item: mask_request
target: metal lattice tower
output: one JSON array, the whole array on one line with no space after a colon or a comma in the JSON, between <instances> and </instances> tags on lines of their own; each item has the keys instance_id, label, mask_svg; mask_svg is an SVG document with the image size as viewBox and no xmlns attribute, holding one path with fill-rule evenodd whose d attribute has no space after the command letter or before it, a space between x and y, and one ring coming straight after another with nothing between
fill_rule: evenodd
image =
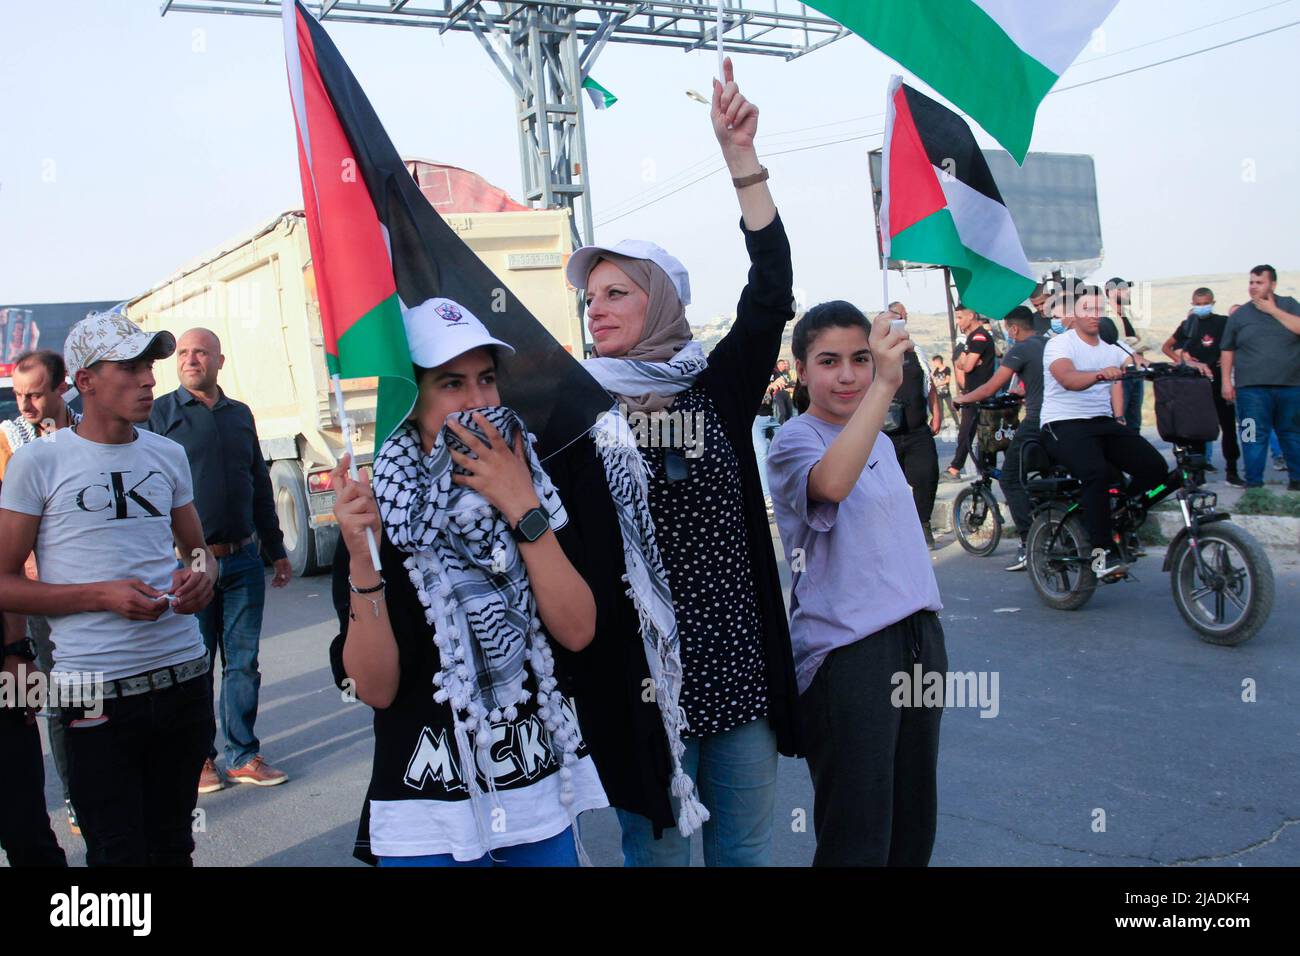
<instances>
[{"instance_id":1,"label":"metal lattice tower","mask_svg":"<svg viewBox=\"0 0 1300 956\"><path fill-rule=\"evenodd\" d=\"M589 0L551 3L454 0L321 0L304 4L324 22L384 24L469 32L479 40L517 97L517 128L525 200L540 208L569 208L576 246L594 242L581 86L602 50L611 42L675 48L688 51L715 47L718 12L715 0L659 0L655 2L608 2ZM797 58L848 34L838 23L790 0L724 0L723 41L728 52ZM279 17L281 0L162 0L161 15L181 12Z\"/></svg>"}]
</instances>

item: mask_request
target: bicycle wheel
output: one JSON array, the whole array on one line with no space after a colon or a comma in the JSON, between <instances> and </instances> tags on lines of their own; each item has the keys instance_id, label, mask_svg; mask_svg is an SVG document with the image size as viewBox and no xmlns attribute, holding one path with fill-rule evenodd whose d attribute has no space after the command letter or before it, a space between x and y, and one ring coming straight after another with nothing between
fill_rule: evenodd
<instances>
[{"instance_id":1,"label":"bicycle wheel","mask_svg":"<svg viewBox=\"0 0 1300 956\"><path fill-rule=\"evenodd\" d=\"M1208 577L1201 573L1189 538L1183 537L1171 561L1171 587L1175 603L1184 620L1207 642L1222 645L1237 645L1251 638L1263 625L1271 612L1274 596L1274 583L1271 565L1262 547L1253 536L1231 523L1217 522L1201 529L1197 543L1202 562L1208 571Z\"/></svg>"},{"instance_id":2,"label":"bicycle wheel","mask_svg":"<svg viewBox=\"0 0 1300 956\"><path fill-rule=\"evenodd\" d=\"M959 542L966 551L976 556L988 556L995 551L1000 541L1002 525L1002 519L996 500L988 488L972 485L963 489L954 501L953 510L953 525Z\"/></svg>"},{"instance_id":3,"label":"bicycle wheel","mask_svg":"<svg viewBox=\"0 0 1300 956\"><path fill-rule=\"evenodd\" d=\"M1096 577L1092 570L1087 536L1077 514L1069 514L1057 508L1051 508L1035 517L1029 531L1027 546L1027 565L1032 583L1040 599L1049 606L1061 610L1074 610L1080 608L1091 598L1096 586Z\"/></svg>"}]
</instances>

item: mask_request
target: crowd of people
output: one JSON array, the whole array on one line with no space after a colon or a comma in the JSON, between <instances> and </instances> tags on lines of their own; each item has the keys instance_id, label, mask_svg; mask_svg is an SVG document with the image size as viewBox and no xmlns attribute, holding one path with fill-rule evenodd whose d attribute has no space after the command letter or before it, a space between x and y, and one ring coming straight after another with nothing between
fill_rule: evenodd
<instances>
[{"instance_id":1,"label":"crowd of people","mask_svg":"<svg viewBox=\"0 0 1300 956\"><path fill-rule=\"evenodd\" d=\"M897 674L948 672L930 518L940 474L935 438L947 413L961 424L948 477L960 473L976 428L972 402L1010 386L1025 393L1025 416L1002 479L1022 541L1029 517L1015 462L1023 441L1035 434L1085 482L1084 517L1094 544L1111 549L1101 479L1108 461L1148 483L1164 461L1139 435L1141 397L1123 393L1121 368L1153 348L1131 328L1120 282L1108 290L1124 346L1103 341L1107 292L1087 285L1051 299L1042 288L1004 319L1009 349L973 309L957 310L965 341L951 368L915 347L901 302L871 318L840 299L813 306L793 326L794 373L777 355L795 313L790 243L754 146L759 110L740 93L727 60L724 82L714 82L711 121L739 203L750 268L732 328L707 357L691 336L687 268L653 242L582 247L569 258L567 276L583 293L595 353L583 365L616 402L581 438L541 462L518 413L500 403L511 348L459 303L436 299L403 313L418 395L411 417L374 451L373 478L353 477L346 455L332 474L339 536L331 583L339 630L328 652L335 683L374 710L374 757L353 853L376 866L573 866L587 861L578 819L593 808L616 809L625 866L686 866L698 830L707 866L771 864L778 755L806 758L812 782L816 865L926 865L935 842L941 700L899 706ZM85 839L87 864L190 864L197 797L232 782L273 787L288 777L264 759L256 732L266 556L277 588L291 577L251 411L220 389L221 341L208 329L147 333L119 314L91 314L70 332L64 352L23 355L14 378L22 413L0 441L0 611L4 612L4 675L41 671L64 690L95 680L93 700L61 693L51 715L51 742L70 817ZM1251 302L1221 324L1207 289L1164 351L1214 376L1223 421L1251 419L1244 482L1259 484L1271 431L1278 431L1295 489L1300 486L1300 304L1274 294L1275 272L1263 265L1251 273ZM64 864L45 809L42 748L31 704L0 712L0 843L14 864ZM628 414L690 413L704 423L699 455L633 439ZM181 387L154 401L153 363L175 355ZM773 516L793 580L787 609L768 517ZM222 667L219 754L212 686L218 651ZM83 401L80 417L62 399L70 374ZM1225 426L1224 460L1234 476L1238 451Z\"/></svg>"}]
</instances>

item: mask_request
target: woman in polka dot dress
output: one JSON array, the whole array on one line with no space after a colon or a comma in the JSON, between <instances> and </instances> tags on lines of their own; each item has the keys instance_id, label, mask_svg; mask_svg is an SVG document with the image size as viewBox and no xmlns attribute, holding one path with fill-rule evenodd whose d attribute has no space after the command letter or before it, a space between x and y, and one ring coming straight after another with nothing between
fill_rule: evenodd
<instances>
[{"instance_id":1,"label":"woman in polka dot dress","mask_svg":"<svg viewBox=\"0 0 1300 956\"><path fill-rule=\"evenodd\" d=\"M616 397L636 436L647 477L649 514L671 594L684 677L679 700L684 715L682 768L693 780L709 820L702 827L707 865L765 865L770 863L777 754L797 755L794 678L789 633L751 434L752 423L764 396L786 323L794 316L790 248L753 145L758 109L739 94L728 59L725 84L714 83L712 121L738 195L751 266L732 329L706 359L692 338L683 307L690 302L689 278L681 263L653 243L633 241L575 251L567 268L570 281L586 291L587 320L598 357L587 368ZM689 841L674 824L679 805L669 797L665 741L643 689L650 686L643 657L635 615L611 626L613 611L601 611L588 683L601 687L578 705L604 783L619 814L626 865L689 865ZM610 588L588 579L597 594ZM631 632L610 636L610 627Z\"/></svg>"}]
</instances>

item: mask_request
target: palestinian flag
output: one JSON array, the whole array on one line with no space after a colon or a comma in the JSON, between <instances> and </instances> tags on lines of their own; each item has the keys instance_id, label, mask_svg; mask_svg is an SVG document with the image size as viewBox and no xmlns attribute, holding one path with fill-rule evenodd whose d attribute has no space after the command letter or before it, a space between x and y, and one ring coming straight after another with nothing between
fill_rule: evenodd
<instances>
[{"instance_id":1,"label":"palestinian flag","mask_svg":"<svg viewBox=\"0 0 1300 956\"><path fill-rule=\"evenodd\" d=\"M604 110L615 104L618 100L613 94L588 75L582 82L582 88L586 90L596 110Z\"/></svg>"},{"instance_id":2,"label":"palestinian flag","mask_svg":"<svg viewBox=\"0 0 1300 956\"><path fill-rule=\"evenodd\" d=\"M580 436L610 404L609 397L442 219L420 191L347 64L319 22L296 0L281 0L289 86L297 131L303 195L329 369L343 377L380 376L376 450L409 413L417 393L402 314L434 297L449 297L480 318L491 334L514 346L516 355L502 358L501 401L518 411L540 440L542 457ZM459 134L448 130L449 143Z\"/></svg>"},{"instance_id":3,"label":"palestinian flag","mask_svg":"<svg viewBox=\"0 0 1300 956\"><path fill-rule=\"evenodd\" d=\"M973 134L959 115L906 85L896 75L890 85L882 160L881 243L885 258L950 267L964 305L998 320L1028 297L1036 285L1015 226Z\"/></svg>"},{"instance_id":4,"label":"palestinian flag","mask_svg":"<svg viewBox=\"0 0 1300 956\"><path fill-rule=\"evenodd\" d=\"M814 0L810 5L845 26L917 76L974 119L1021 164L1028 151L1038 105L1119 1L1113 0L947 0Z\"/></svg>"}]
</instances>

